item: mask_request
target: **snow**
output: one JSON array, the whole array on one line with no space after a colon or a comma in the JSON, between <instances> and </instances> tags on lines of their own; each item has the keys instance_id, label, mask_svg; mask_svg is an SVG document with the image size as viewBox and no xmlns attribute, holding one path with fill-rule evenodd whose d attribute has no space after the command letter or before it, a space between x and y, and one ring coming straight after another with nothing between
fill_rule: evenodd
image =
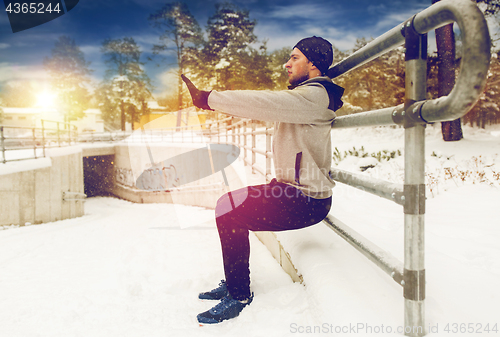
<instances>
[{"instance_id":1,"label":"snow","mask_svg":"<svg viewBox=\"0 0 500 337\"><path fill-rule=\"evenodd\" d=\"M52 166L52 162L51 157L65 156L82 152L82 146L73 146L69 146L46 148L45 151L45 157L43 157L43 148L37 148L37 155L40 158L34 159L24 159L27 158L34 158L34 149L27 149L10 151L6 154L7 160L20 160L18 161L10 161L0 164L0 175L4 175L50 167ZM1 157L0 161L4 159Z\"/></svg>"},{"instance_id":2,"label":"snow","mask_svg":"<svg viewBox=\"0 0 500 337\"><path fill-rule=\"evenodd\" d=\"M223 69L228 67L229 65L230 67L230 63L225 60L225 58L221 58L221 60L219 62L215 67L215 69Z\"/></svg>"},{"instance_id":3,"label":"snow","mask_svg":"<svg viewBox=\"0 0 500 337\"><path fill-rule=\"evenodd\" d=\"M0 175L4 175L21 172L39 169L53 166L50 158L40 158L38 159L30 159L21 161L17 161L5 163L0 163Z\"/></svg>"},{"instance_id":4,"label":"snow","mask_svg":"<svg viewBox=\"0 0 500 337\"><path fill-rule=\"evenodd\" d=\"M65 156L82 152L82 146L75 145L75 146L55 147L46 149L46 156L49 157L54 157Z\"/></svg>"},{"instance_id":5,"label":"snow","mask_svg":"<svg viewBox=\"0 0 500 337\"><path fill-rule=\"evenodd\" d=\"M0 232L0 336L302 336L345 335L359 336L396 335L404 322L402 288L323 224L296 231L277 234L304 279L304 285L293 283L263 245L251 234L251 279L255 300L236 319L214 326L199 327L195 316L215 304L197 300L198 292L214 288L223 276L220 247L212 210L169 204L135 204L114 198L98 197L86 200L84 217L27 227L8 227ZM481 130L464 127L465 140L447 144L440 139L439 126L426 128L426 169L435 175L437 187L427 195L426 214L426 323L429 336L469 336L474 334L460 333L462 326L487 335L499 335L498 302L500 298L500 225L500 184L493 172L500 172L500 140L498 127ZM332 214L399 259L403 261L403 212L399 205L338 183L334 190ZM332 131L333 146L342 152L362 145L367 153L403 149L403 129L371 128ZM366 159L350 156L338 165L364 174L397 182L402 180L402 157L380 162L370 161L374 167L361 172L360 166ZM458 171L484 172L485 179L471 173L463 180L446 178L443 167L454 168ZM181 219L188 216L202 220L194 226L181 229Z\"/></svg>"}]
</instances>

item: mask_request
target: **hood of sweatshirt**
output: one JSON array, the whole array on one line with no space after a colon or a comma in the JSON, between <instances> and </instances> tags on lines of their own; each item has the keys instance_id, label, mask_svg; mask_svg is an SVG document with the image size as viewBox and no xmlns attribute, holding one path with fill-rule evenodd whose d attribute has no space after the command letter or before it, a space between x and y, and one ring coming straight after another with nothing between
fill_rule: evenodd
<instances>
[{"instance_id":1,"label":"hood of sweatshirt","mask_svg":"<svg viewBox=\"0 0 500 337\"><path fill-rule=\"evenodd\" d=\"M330 102L328 108L334 111L338 110L343 106L343 102L341 99L345 89L336 84L331 81L331 79L325 76L319 76L305 81L297 85L287 87L292 90L300 86L314 83L318 83L322 85L326 90L329 96Z\"/></svg>"}]
</instances>

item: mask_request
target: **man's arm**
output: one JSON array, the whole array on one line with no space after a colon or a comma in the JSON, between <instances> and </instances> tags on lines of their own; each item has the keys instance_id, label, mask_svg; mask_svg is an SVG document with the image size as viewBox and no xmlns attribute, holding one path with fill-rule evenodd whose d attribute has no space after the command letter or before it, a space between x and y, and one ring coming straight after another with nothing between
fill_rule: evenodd
<instances>
[{"instance_id":1,"label":"man's arm","mask_svg":"<svg viewBox=\"0 0 500 337\"><path fill-rule=\"evenodd\" d=\"M256 90L225 91L223 92L212 91L208 98L208 105L213 109L218 110L239 117L272 122L282 122L300 124L330 123L335 117L334 111L328 110L329 100L327 92L320 84L312 84L298 87L293 90L276 91Z\"/></svg>"},{"instance_id":2,"label":"man's arm","mask_svg":"<svg viewBox=\"0 0 500 337\"><path fill-rule=\"evenodd\" d=\"M331 123L335 116L334 112L328 109L330 101L327 91L323 86L317 83L313 83L297 87L293 90L278 91L254 90L240 90L219 92L215 91L202 91L196 88L192 82L185 76L181 75L189 90L193 100L193 104L199 108L213 110L215 109L234 116L239 117L271 122L280 122L300 124L308 124Z\"/></svg>"}]
</instances>

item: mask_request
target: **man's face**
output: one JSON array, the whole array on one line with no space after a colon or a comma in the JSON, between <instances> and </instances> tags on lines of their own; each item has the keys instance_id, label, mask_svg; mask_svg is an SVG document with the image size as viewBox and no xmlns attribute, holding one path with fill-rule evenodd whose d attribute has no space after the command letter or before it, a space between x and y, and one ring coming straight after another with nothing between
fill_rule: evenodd
<instances>
[{"instance_id":1,"label":"man's face","mask_svg":"<svg viewBox=\"0 0 500 337\"><path fill-rule=\"evenodd\" d=\"M311 69L312 64L302 52L298 49L294 48L287 63L284 65L287 70L289 79L289 83L292 85L297 85L308 79L309 79L309 73Z\"/></svg>"}]
</instances>

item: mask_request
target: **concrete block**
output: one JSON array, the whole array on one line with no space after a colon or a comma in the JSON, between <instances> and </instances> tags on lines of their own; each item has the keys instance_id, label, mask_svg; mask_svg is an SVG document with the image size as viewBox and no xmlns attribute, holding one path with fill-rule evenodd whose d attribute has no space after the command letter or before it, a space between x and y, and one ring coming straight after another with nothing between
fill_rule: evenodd
<instances>
[{"instance_id":1,"label":"concrete block","mask_svg":"<svg viewBox=\"0 0 500 337\"><path fill-rule=\"evenodd\" d=\"M61 182L62 180L61 175L62 175L61 171L62 171L61 167L62 157L52 157L52 165L50 173L51 175L51 185L50 202L51 206L50 211L52 221L57 221L62 219L62 187Z\"/></svg>"},{"instance_id":2,"label":"concrete block","mask_svg":"<svg viewBox=\"0 0 500 337\"><path fill-rule=\"evenodd\" d=\"M274 258L281 264L281 260L280 245L277 239L275 234L273 232L269 232L265 231L267 232L254 232L257 237L267 248L271 253Z\"/></svg>"},{"instance_id":3,"label":"concrete block","mask_svg":"<svg viewBox=\"0 0 500 337\"><path fill-rule=\"evenodd\" d=\"M302 283L303 281L301 275L299 275L292 262L290 256L284 249L280 243L280 253L281 265L283 269L286 273L290 275L290 276L294 282Z\"/></svg>"},{"instance_id":4,"label":"concrete block","mask_svg":"<svg viewBox=\"0 0 500 337\"><path fill-rule=\"evenodd\" d=\"M0 191L0 225L10 225L14 224L16 225L20 224L20 219L19 196L19 191Z\"/></svg>"},{"instance_id":5,"label":"concrete block","mask_svg":"<svg viewBox=\"0 0 500 337\"><path fill-rule=\"evenodd\" d=\"M73 154L68 156L68 192L78 192L77 169L78 157L81 157L81 154ZM73 218L76 217L76 201L72 200L70 201L63 201L63 203L67 203L69 206L69 218Z\"/></svg>"},{"instance_id":6,"label":"concrete block","mask_svg":"<svg viewBox=\"0 0 500 337\"><path fill-rule=\"evenodd\" d=\"M46 168L35 170L35 218L34 223L42 223L51 221L51 205L50 201L51 189L51 171L50 167Z\"/></svg>"},{"instance_id":7,"label":"concrete block","mask_svg":"<svg viewBox=\"0 0 500 337\"><path fill-rule=\"evenodd\" d=\"M80 193L84 193L84 180L83 171L83 158L82 156L78 156L78 161L76 171L77 169L77 187L78 185L77 192ZM84 214L84 201L78 201L76 204L77 207L76 212L76 216L83 216Z\"/></svg>"},{"instance_id":8,"label":"concrete block","mask_svg":"<svg viewBox=\"0 0 500 337\"><path fill-rule=\"evenodd\" d=\"M107 146L95 147L83 147L82 151L82 155L85 156L93 156L110 155L114 155L115 153L115 147L106 145Z\"/></svg>"},{"instance_id":9,"label":"concrete block","mask_svg":"<svg viewBox=\"0 0 500 337\"><path fill-rule=\"evenodd\" d=\"M19 184L21 177L21 172L17 172L19 173L12 173L4 175L0 175L0 190L3 191L18 191L19 189Z\"/></svg>"},{"instance_id":10,"label":"concrete block","mask_svg":"<svg viewBox=\"0 0 500 337\"><path fill-rule=\"evenodd\" d=\"M68 156L59 156L60 161L61 173L61 180L60 197L62 200L62 192L70 191L69 168L69 160ZM71 212L70 207L71 209L70 203L62 201L61 206L61 219L66 219L71 218Z\"/></svg>"},{"instance_id":11,"label":"concrete block","mask_svg":"<svg viewBox=\"0 0 500 337\"><path fill-rule=\"evenodd\" d=\"M35 171L25 171L20 173L19 190L20 195L19 204L19 224L23 225L26 223L35 223Z\"/></svg>"}]
</instances>

